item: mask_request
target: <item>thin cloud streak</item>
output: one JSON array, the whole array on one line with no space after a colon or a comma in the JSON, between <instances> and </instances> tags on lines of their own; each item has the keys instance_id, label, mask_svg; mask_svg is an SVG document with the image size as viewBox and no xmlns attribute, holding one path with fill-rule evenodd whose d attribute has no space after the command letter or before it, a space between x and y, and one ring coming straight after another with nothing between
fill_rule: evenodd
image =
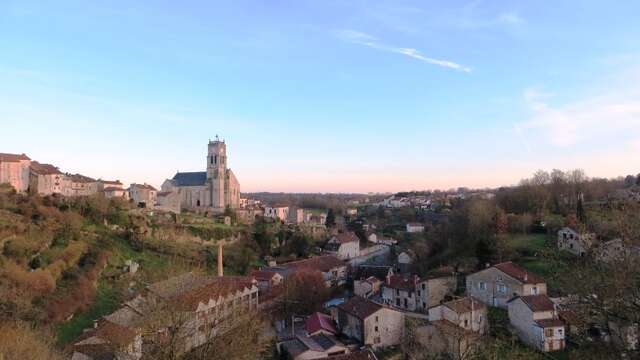
<instances>
[{"instance_id":1,"label":"thin cloud streak","mask_svg":"<svg viewBox=\"0 0 640 360\"><path fill-rule=\"evenodd\" d=\"M345 41L383 51L400 54L429 64L447 68L467 73L472 72L471 68L452 61L428 57L423 55L416 49L390 46L386 44L379 42L378 39L370 35L360 32L352 30L345 30L338 32L338 37Z\"/></svg>"}]
</instances>

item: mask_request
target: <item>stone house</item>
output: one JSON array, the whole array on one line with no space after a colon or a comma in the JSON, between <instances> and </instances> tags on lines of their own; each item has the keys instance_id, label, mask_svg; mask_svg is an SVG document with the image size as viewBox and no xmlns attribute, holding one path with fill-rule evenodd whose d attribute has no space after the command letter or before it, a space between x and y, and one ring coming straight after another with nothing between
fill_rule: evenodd
<instances>
[{"instance_id":1,"label":"stone house","mask_svg":"<svg viewBox=\"0 0 640 360\"><path fill-rule=\"evenodd\" d=\"M406 232L411 233L420 233L424 232L425 229L424 224L418 223L407 223L406 226Z\"/></svg>"},{"instance_id":2,"label":"stone house","mask_svg":"<svg viewBox=\"0 0 640 360\"><path fill-rule=\"evenodd\" d=\"M152 208L156 205L157 201L157 190L152 186L148 184L134 184L136 183L130 185L129 192L129 196L136 205L142 207Z\"/></svg>"},{"instance_id":3,"label":"stone house","mask_svg":"<svg viewBox=\"0 0 640 360\"><path fill-rule=\"evenodd\" d=\"M0 153L0 184L7 183L14 187L15 190L19 192L26 192L29 186L29 170L31 159L24 154L16 154Z\"/></svg>"},{"instance_id":4,"label":"stone house","mask_svg":"<svg viewBox=\"0 0 640 360\"><path fill-rule=\"evenodd\" d=\"M111 188L124 189L124 187L123 183L118 180L113 181L101 179L98 179L97 182L98 192L102 192L106 190L104 189Z\"/></svg>"},{"instance_id":5,"label":"stone house","mask_svg":"<svg viewBox=\"0 0 640 360\"><path fill-rule=\"evenodd\" d=\"M275 220L279 220L283 222L287 222L289 217L289 207L285 205L276 205L272 206L264 206L264 216Z\"/></svg>"},{"instance_id":6,"label":"stone house","mask_svg":"<svg viewBox=\"0 0 640 360\"><path fill-rule=\"evenodd\" d=\"M363 279L358 280L354 280L353 285L354 291L354 295L359 296L365 298L369 298L379 293L382 287L383 281L373 276Z\"/></svg>"},{"instance_id":7,"label":"stone house","mask_svg":"<svg viewBox=\"0 0 640 360\"><path fill-rule=\"evenodd\" d=\"M510 323L515 330L519 338L525 343L540 351L545 352L560 350L565 349L565 326L563 321L558 318L558 314L554 303L545 295L529 295L525 296L517 296L508 302L508 311Z\"/></svg>"},{"instance_id":8,"label":"stone house","mask_svg":"<svg viewBox=\"0 0 640 360\"><path fill-rule=\"evenodd\" d=\"M319 271L325 280L327 287L337 286L345 284L347 279L348 273L347 265L342 261L336 257L331 255L323 255L273 266L263 267L259 270L276 272L283 276L285 280L293 273L301 271Z\"/></svg>"},{"instance_id":9,"label":"stone house","mask_svg":"<svg viewBox=\"0 0 640 360\"><path fill-rule=\"evenodd\" d=\"M106 198L120 198L125 200L129 200L129 191L126 189L115 187L107 187L102 190L102 192Z\"/></svg>"},{"instance_id":10,"label":"stone house","mask_svg":"<svg viewBox=\"0 0 640 360\"><path fill-rule=\"evenodd\" d=\"M400 312L378 304L366 299L356 296L332 309L332 314L336 322L338 329L345 335L356 340L363 345L376 349L400 344L404 331L404 314Z\"/></svg>"},{"instance_id":11,"label":"stone house","mask_svg":"<svg viewBox=\"0 0 640 360\"><path fill-rule=\"evenodd\" d=\"M63 195L70 196L90 196L98 193L98 181L92 178L79 174L66 174L70 184L66 189L66 193Z\"/></svg>"},{"instance_id":12,"label":"stone house","mask_svg":"<svg viewBox=\"0 0 640 360\"><path fill-rule=\"evenodd\" d=\"M534 295L543 295L547 293L547 288L544 278L523 269L511 262L504 262L466 276L466 290L467 294L483 302L487 305L503 308L507 308L507 301L515 296Z\"/></svg>"},{"instance_id":13,"label":"stone house","mask_svg":"<svg viewBox=\"0 0 640 360\"><path fill-rule=\"evenodd\" d=\"M388 277L394 274L393 268L390 266L360 265L355 268L353 275L353 282L354 294L361 297L368 298L379 293L384 282L386 282Z\"/></svg>"},{"instance_id":14,"label":"stone house","mask_svg":"<svg viewBox=\"0 0 640 360\"><path fill-rule=\"evenodd\" d=\"M568 227L564 227L558 231L557 247L561 250L565 250L577 256L583 257L587 254L596 241L596 236L594 233L578 232Z\"/></svg>"},{"instance_id":15,"label":"stone house","mask_svg":"<svg viewBox=\"0 0 640 360\"><path fill-rule=\"evenodd\" d=\"M372 232L367 235L367 240L372 243L377 244L389 245L389 246L397 244L397 240L394 239L389 237L385 237L381 235L377 235L376 233Z\"/></svg>"},{"instance_id":16,"label":"stone house","mask_svg":"<svg viewBox=\"0 0 640 360\"><path fill-rule=\"evenodd\" d=\"M181 210L180 196L178 192L170 192L161 191L156 193L156 203L155 208L162 211L173 212L171 213L180 214Z\"/></svg>"},{"instance_id":17,"label":"stone house","mask_svg":"<svg viewBox=\"0 0 640 360\"><path fill-rule=\"evenodd\" d=\"M336 255L340 260L346 260L354 258L360 256L360 246L359 239L354 232L346 232L342 233L339 233L331 237L327 242L325 247L325 251Z\"/></svg>"},{"instance_id":18,"label":"stone house","mask_svg":"<svg viewBox=\"0 0 640 360\"><path fill-rule=\"evenodd\" d=\"M487 306L481 302L471 297L465 297L436 306L429 309L429 324L417 328L416 333L417 340L424 346L430 354L435 356L446 354L454 359L465 358L472 352L480 337L488 331L489 325L487 314Z\"/></svg>"},{"instance_id":19,"label":"stone house","mask_svg":"<svg viewBox=\"0 0 640 360\"><path fill-rule=\"evenodd\" d=\"M65 192L65 187L69 184L64 174L56 167L50 164L42 164L35 161L32 161L30 166L29 187L30 192L36 193L41 195L62 194Z\"/></svg>"},{"instance_id":20,"label":"stone house","mask_svg":"<svg viewBox=\"0 0 640 360\"><path fill-rule=\"evenodd\" d=\"M438 304L444 299L447 294L451 294L455 291L457 283L456 276L452 273L435 273L422 279L416 275L407 276L403 275L393 275L388 277L386 282L382 286L381 294L383 303L402 310L414 312L427 312L430 307Z\"/></svg>"}]
</instances>

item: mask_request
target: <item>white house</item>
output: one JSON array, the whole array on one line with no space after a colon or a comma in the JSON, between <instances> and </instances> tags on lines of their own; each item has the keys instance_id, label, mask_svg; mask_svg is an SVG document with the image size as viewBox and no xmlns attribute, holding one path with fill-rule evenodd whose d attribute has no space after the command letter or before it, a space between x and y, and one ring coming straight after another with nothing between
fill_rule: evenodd
<instances>
[{"instance_id":1,"label":"white house","mask_svg":"<svg viewBox=\"0 0 640 360\"><path fill-rule=\"evenodd\" d=\"M352 232L346 232L344 233L340 233L333 236L329 239L325 248L326 251L336 254L337 257L342 260L346 260L354 258L360 256L360 247L359 238Z\"/></svg>"},{"instance_id":2,"label":"white house","mask_svg":"<svg viewBox=\"0 0 640 360\"><path fill-rule=\"evenodd\" d=\"M563 321L559 319L554 303L545 295L517 296L508 302L508 311L510 323L516 331L519 338L525 343L535 348L540 351L547 352L565 349L565 327Z\"/></svg>"},{"instance_id":3,"label":"white house","mask_svg":"<svg viewBox=\"0 0 640 360\"><path fill-rule=\"evenodd\" d=\"M424 232L425 228L423 224L413 222L415 223L407 223L406 226L406 232L411 233L420 233Z\"/></svg>"}]
</instances>

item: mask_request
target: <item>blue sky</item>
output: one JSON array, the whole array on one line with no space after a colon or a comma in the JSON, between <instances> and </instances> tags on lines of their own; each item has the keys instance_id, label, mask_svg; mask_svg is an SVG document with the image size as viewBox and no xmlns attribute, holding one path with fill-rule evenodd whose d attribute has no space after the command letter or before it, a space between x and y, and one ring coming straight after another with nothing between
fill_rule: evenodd
<instances>
[{"instance_id":1,"label":"blue sky","mask_svg":"<svg viewBox=\"0 0 640 360\"><path fill-rule=\"evenodd\" d=\"M639 2L630 1L604 5L596 1L329 1L107 1L103 2L0 0L0 152L24 152L38 161L53 163L66 171L157 185L177 171L204 171L207 140L218 134L227 140L231 166L240 180L244 191L389 191L511 184L541 168L584 168L589 175L610 177L640 171L640 49Z\"/></svg>"}]
</instances>

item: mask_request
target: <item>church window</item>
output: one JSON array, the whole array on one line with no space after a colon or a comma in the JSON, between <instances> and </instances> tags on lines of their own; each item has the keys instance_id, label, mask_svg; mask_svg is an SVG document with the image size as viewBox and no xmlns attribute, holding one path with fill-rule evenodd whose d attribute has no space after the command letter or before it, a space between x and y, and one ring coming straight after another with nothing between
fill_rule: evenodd
<instances>
[{"instance_id":1,"label":"church window","mask_svg":"<svg viewBox=\"0 0 640 360\"><path fill-rule=\"evenodd\" d=\"M217 155L215 155L214 158L214 160L215 158L214 163L217 164Z\"/></svg>"},{"instance_id":2,"label":"church window","mask_svg":"<svg viewBox=\"0 0 640 360\"><path fill-rule=\"evenodd\" d=\"M197 200L196 204L199 208L200 206L200 200Z\"/></svg>"}]
</instances>

